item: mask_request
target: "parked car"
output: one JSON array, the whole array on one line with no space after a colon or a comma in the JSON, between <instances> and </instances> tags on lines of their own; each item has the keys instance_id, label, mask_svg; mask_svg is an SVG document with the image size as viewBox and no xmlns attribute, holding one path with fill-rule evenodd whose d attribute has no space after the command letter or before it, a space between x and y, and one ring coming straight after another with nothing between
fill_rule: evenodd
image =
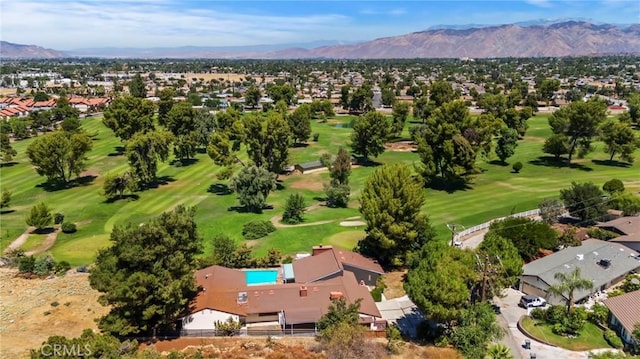
<instances>
[{"instance_id":1,"label":"parked car","mask_svg":"<svg viewBox=\"0 0 640 359\"><path fill-rule=\"evenodd\" d=\"M540 297L529 295L525 295L521 297L520 303L519 303L521 307L525 308L538 307L544 307L547 303L545 299Z\"/></svg>"}]
</instances>

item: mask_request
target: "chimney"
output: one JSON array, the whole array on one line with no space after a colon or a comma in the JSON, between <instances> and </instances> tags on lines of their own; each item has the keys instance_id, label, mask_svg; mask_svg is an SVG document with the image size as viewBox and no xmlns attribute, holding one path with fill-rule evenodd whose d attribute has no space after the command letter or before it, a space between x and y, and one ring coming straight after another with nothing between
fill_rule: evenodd
<instances>
[{"instance_id":1,"label":"chimney","mask_svg":"<svg viewBox=\"0 0 640 359\"><path fill-rule=\"evenodd\" d=\"M339 299L343 297L343 293L339 291L334 291L330 292L330 299L333 300Z\"/></svg>"},{"instance_id":2,"label":"chimney","mask_svg":"<svg viewBox=\"0 0 640 359\"><path fill-rule=\"evenodd\" d=\"M314 256L324 252L329 251L333 249L332 246L325 246L321 244L320 245L312 247L312 256Z\"/></svg>"},{"instance_id":3,"label":"chimney","mask_svg":"<svg viewBox=\"0 0 640 359\"><path fill-rule=\"evenodd\" d=\"M300 297L307 297L308 291L307 292L307 287L305 285L301 285L300 288L299 293Z\"/></svg>"}]
</instances>

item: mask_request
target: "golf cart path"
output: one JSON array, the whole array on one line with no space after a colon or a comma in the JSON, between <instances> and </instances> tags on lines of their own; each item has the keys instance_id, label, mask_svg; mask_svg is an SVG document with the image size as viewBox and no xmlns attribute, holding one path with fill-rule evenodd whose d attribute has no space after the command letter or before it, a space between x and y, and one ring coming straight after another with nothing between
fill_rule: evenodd
<instances>
[{"instance_id":1,"label":"golf cart path","mask_svg":"<svg viewBox=\"0 0 640 359\"><path fill-rule=\"evenodd\" d=\"M270 219L271 223L277 228L286 228L303 227L321 225L331 223L338 221L343 221L356 220L360 218L360 216L356 216L344 218L339 218L312 222L296 224L287 224L281 223L282 215L276 215ZM306 212L309 212L319 208L324 207L325 206L319 203L316 203L306 208Z\"/></svg>"}]
</instances>

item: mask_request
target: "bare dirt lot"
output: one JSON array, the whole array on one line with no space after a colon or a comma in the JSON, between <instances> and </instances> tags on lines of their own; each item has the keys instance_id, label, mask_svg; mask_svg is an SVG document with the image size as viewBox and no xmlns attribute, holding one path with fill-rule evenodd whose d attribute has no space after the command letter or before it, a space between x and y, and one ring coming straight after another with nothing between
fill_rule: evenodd
<instances>
[{"instance_id":1,"label":"bare dirt lot","mask_svg":"<svg viewBox=\"0 0 640 359\"><path fill-rule=\"evenodd\" d=\"M1 339L0 352L0 358L16 358L27 357L29 349L36 348L50 336L55 335L61 335L69 337L78 337L85 328L97 329L94 319L107 313L108 309L97 303L98 293L90 288L87 274L72 273L62 277L55 277L51 279L27 279L14 277L17 273L17 269L0 268L0 335Z\"/></svg>"}]
</instances>

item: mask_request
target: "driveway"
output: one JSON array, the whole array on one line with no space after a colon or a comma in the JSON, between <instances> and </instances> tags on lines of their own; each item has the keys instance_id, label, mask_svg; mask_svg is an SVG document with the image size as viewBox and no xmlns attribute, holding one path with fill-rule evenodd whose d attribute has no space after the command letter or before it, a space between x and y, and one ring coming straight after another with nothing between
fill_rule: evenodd
<instances>
[{"instance_id":1,"label":"driveway","mask_svg":"<svg viewBox=\"0 0 640 359\"><path fill-rule=\"evenodd\" d=\"M382 318L390 323L395 323L403 333L408 333L410 337L415 338L417 334L417 326L425 319L423 315L412 301L406 295L402 297L388 300L385 300L375 303L382 316Z\"/></svg>"},{"instance_id":2,"label":"driveway","mask_svg":"<svg viewBox=\"0 0 640 359\"><path fill-rule=\"evenodd\" d=\"M527 310L518 306L518 303L523 293L519 291L509 288L503 293L507 295L503 298L497 297L493 299L494 304L498 305L501 310L501 316L506 323L509 336L517 346L518 355L515 357L519 357L527 359L530 358L532 353L535 353L537 359L587 359L589 352L581 351L572 351L540 343L534 340L527 338L517 327L517 322L523 315L527 315ZM531 340L531 350L526 350L523 346L526 339ZM614 349L602 349L600 350L594 350L594 352L606 351Z\"/></svg>"}]
</instances>

